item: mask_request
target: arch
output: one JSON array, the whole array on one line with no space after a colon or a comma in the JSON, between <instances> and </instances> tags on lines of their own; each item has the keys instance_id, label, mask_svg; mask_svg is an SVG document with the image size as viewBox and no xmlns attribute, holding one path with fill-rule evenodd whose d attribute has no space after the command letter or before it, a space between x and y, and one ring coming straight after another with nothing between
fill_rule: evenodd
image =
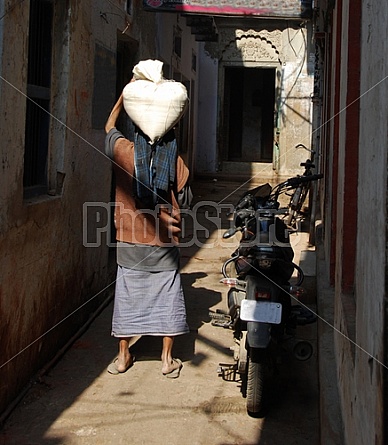
<instances>
[{"instance_id":1,"label":"arch","mask_svg":"<svg viewBox=\"0 0 388 445\"><path fill-rule=\"evenodd\" d=\"M219 60L221 62L269 62L282 64L280 52L280 35L276 35L275 33L265 33L252 30L246 31L237 30L234 38L229 40L224 46L221 52Z\"/></svg>"}]
</instances>

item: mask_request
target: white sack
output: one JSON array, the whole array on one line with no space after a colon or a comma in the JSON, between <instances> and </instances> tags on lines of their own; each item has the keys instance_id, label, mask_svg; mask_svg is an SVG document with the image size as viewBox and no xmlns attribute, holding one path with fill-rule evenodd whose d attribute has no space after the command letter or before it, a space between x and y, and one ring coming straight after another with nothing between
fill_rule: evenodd
<instances>
[{"instance_id":1,"label":"white sack","mask_svg":"<svg viewBox=\"0 0 388 445\"><path fill-rule=\"evenodd\" d=\"M134 79L139 80L149 80L155 83L157 83L163 80L163 73L162 68L164 63L158 60L154 60L148 59L150 60L141 61L133 68Z\"/></svg>"},{"instance_id":2,"label":"white sack","mask_svg":"<svg viewBox=\"0 0 388 445\"><path fill-rule=\"evenodd\" d=\"M162 74L162 67L163 63L159 61L147 60L136 65L133 71L135 80L126 85L123 91L123 96L124 108L130 118L148 137L151 144L155 143L171 129L180 119L184 114L188 101L187 91L185 87L182 83L169 80L163 79Z\"/></svg>"}]
</instances>

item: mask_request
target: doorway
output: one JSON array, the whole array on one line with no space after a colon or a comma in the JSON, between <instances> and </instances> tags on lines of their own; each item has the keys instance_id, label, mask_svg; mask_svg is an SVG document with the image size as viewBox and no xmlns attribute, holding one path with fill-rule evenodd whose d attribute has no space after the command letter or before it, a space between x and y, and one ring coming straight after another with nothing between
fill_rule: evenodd
<instances>
[{"instance_id":1,"label":"doorway","mask_svg":"<svg viewBox=\"0 0 388 445\"><path fill-rule=\"evenodd\" d=\"M136 63L138 56L138 51L139 43L135 40L118 32L117 35L116 62L116 96L115 101L119 98L124 88L130 81L133 75L132 71ZM126 113L121 112L117 120L116 127L127 139L134 140L134 125ZM114 206L110 205L110 247L111 255L115 255L116 243L116 231L114 221ZM115 203L115 188L116 190L115 176L112 174L111 191L111 203Z\"/></svg>"},{"instance_id":2,"label":"doorway","mask_svg":"<svg viewBox=\"0 0 388 445\"><path fill-rule=\"evenodd\" d=\"M223 160L237 162L254 162L271 163L273 156L274 130L275 90L276 68L269 68L225 67L224 108L224 137L225 143L223 151Z\"/></svg>"},{"instance_id":3,"label":"doorway","mask_svg":"<svg viewBox=\"0 0 388 445\"><path fill-rule=\"evenodd\" d=\"M129 83L133 75L132 70L136 63L138 51L139 43L125 35L119 34L118 32L117 39L116 64L116 97L118 98L122 92L124 87ZM121 113L117 122L117 128L127 137L133 140L133 134L134 128L132 122L125 113Z\"/></svg>"}]
</instances>

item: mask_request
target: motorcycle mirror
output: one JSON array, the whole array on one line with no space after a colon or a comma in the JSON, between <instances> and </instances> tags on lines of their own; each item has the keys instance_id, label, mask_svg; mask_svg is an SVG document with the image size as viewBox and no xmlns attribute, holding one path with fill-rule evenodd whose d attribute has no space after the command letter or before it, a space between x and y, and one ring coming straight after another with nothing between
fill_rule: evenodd
<instances>
[{"instance_id":1,"label":"motorcycle mirror","mask_svg":"<svg viewBox=\"0 0 388 445\"><path fill-rule=\"evenodd\" d=\"M230 237L234 235L237 231L237 229L235 228L230 228L230 229L226 231L223 235L224 240L225 239Z\"/></svg>"}]
</instances>

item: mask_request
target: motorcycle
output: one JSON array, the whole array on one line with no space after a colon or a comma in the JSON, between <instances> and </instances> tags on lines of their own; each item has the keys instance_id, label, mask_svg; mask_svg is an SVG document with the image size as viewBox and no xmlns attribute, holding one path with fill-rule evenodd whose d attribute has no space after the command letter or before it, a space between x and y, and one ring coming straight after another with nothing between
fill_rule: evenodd
<instances>
[{"instance_id":1,"label":"motorcycle","mask_svg":"<svg viewBox=\"0 0 388 445\"><path fill-rule=\"evenodd\" d=\"M233 226L223 234L223 238L229 238L238 233L242 233L238 247L222 266L223 283L230 287L227 296L228 311L210 312L213 325L233 329L234 342L234 364L220 364L218 371L220 376L226 380L241 380L241 391L246 400L247 413L254 417L262 416L268 408L271 380L278 357L278 350L284 348L286 344L291 345L295 357L300 360L308 360L312 355L314 350L310 342L296 340L296 329L298 325L305 325L316 321L316 316L307 308L299 304L292 304L292 297L297 298L303 291L301 287L304 277L302 269L293 262L294 253L290 241L288 228L282 218L287 212L287 208L280 208L279 198L282 193L288 192L307 182L320 179L322 175L312 175L293 177L272 188L270 184L261 185L245 193L234 208ZM290 285L290 280L296 270L296 283Z\"/></svg>"}]
</instances>

